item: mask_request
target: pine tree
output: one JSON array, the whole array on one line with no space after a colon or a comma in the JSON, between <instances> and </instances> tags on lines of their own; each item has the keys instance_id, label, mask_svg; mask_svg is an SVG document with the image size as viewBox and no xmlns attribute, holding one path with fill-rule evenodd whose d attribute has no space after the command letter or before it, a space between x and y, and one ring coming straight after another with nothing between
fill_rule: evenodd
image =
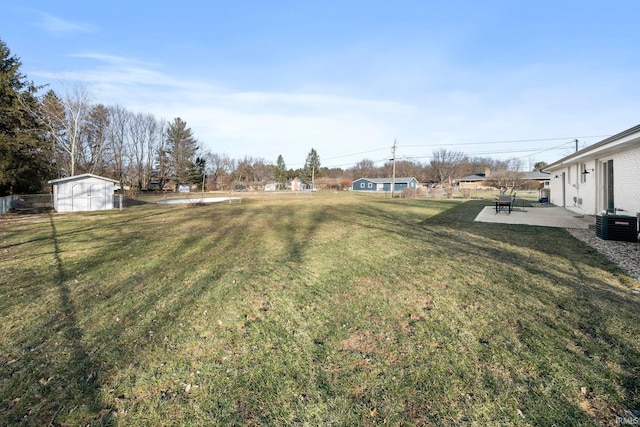
<instances>
[{"instance_id":1,"label":"pine tree","mask_svg":"<svg viewBox=\"0 0 640 427\"><path fill-rule=\"evenodd\" d=\"M176 117L173 122L169 124L167 131L167 137L168 151L171 156L173 174L178 184L183 183L189 183L189 175L194 166L194 157L198 148L197 144L197 140L193 137L191 129L186 127L186 122Z\"/></svg>"},{"instance_id":2,"label":"pine tree","mask_svg":"<svg viewBox=\"0 0 640 427\"><path fill-rule=\"evenodd\" d=\"M320 174L320 158L316 150L313 147L308 154L303 171L302 181L307 184L311 184L314 178L318 178Z\"/></svg>"},{"instance_id":3,"label":"pine tree","mask_svg":"<svg viewBox=\"0 0 640 427\"><path fill-rule=\"evenodd\" d=\"M0 196L8 194L36 192L40 192L47 179L51 178L51 156L50 149L45 142L42 129L36 116L33 112L37 110L38 104L35 94L38 88L31 82L27 81L25 76L20 73L21 62L17 57L12 55L6 44L0 39Z\"/></svg>"},{"instance_id":4,"label":"pine tree","mask_svg":"<svg viewBox=\"0 0 640 427\"><path fill-rule=\"evenodd\" d=\"M287 179L287 172L286 165L282 156L283 155L279 155L277 159L274 176L277 182L281 184L284 183Z\"/></svg>"}]
</instances>

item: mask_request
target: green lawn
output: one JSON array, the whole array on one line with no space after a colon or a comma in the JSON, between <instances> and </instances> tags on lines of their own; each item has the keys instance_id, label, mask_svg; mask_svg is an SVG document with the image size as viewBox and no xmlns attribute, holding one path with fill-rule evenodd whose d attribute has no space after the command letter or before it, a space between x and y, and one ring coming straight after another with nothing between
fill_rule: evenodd
<instances>
[{"instance_id":1,"label":"green lawn","mask_svg":"<svg viewBox=\"0 0 640 427\"><path fill-rule=\"evenodd\" d=\"M374 199L347 192L296 198L275 196L244 199L242 203L195 206L138 205L121 211L0 217L0 398L0 425L379 425L616 425L616 417L640 408L640 297L631 290L639 286L602 256L561 229L476 223L472 220L486 202L472 201Z\"/></svg>"}]
</instances>

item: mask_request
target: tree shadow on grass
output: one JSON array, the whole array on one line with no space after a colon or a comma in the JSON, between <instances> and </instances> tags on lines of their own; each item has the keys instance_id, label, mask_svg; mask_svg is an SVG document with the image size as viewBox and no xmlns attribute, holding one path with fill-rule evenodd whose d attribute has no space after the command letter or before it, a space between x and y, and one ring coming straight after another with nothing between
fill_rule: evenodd
<instances>
[{"instance_id":1,"label":"tree shadow on grass","mask_svg":"<svg viewBox=\"0 0 640 427\"><path fill-rule=\"evenodd\" d=\"M47 329L54 331L65 340L63 346L69 350L69 356L65 367L60 367L63 372L59 372L54 380L58 385L55 390L67 395L66 401L69 407L60 406L48 425L54 425L54 417L62 411L74 411L72 404L78 405L86 405L88 411L96 417L104 416L108 411L98 394L101 366L89 356L90 352L83 344L83 330L78 324L76 316L76 308L69 289L69 278L61 256L56 225L51 215L50 220L52 233L51 237L54 248L56 274L55 281L58 291L60 304L59 308L60 316L47 325Z\"/></svg>"},{"instance_id":2,"label":"tree shadow on grass","mask_svg":"<svg viewBox=\"0 0 640 427\"><path fill-rule=\"evenodd\" d=\"M640 309L639 301L624 284L624 273L615 265L588 245L571 237L565 229L522 225L490 224L474 222L476 216L487 204L483 202L461 205L424 220L422 226L438 228L437 232L450 231L442 235L458 257L477 257L480 253L487 261L512 266L513 289L520 290L544 303L547 307L540 320L544 327L563 322L565 327L574 329L573 345L588 353L582 358L585 372L575 374L577 378L590 370L604 377L610 377L610 369L598 361L614 360L622 369L616 381L626 395L625 404L629 409L637 409L640 405L640 380L637 374L637 367L640 362L640 353L630 340L615 333L617 322L632 322ZM540 277L546 279L561 291L549 294L528 284L528 277ZM536 257L523 255L520 249L531 250L564 261L565 268L553 262L539 262ZM592 407L588 410L590 418L612 420L623 413L606 413ZM467 238L471 235L498 242L498 245L483 245L483 239ZM608 280L593 271L600 270L611 275ZM565 349L549 348L549 354L556 351ZM617 279L621 282L615 285L610 279ZM555 330L548 330L550 336L556 334ZM523 269L527 275L517 276ZM593 405L593 398L585 406ZM469 233L453 235L452 230L458 233ZM526 335L526 326L522 332Z\"/></svg>"},{"instance_id":3,"label":"tree shadow on grass","mask_svg":"<svg viewBox=\"0 0 640 427\"><path fill-rule=\"evenodd\" d=\"M111 366L104 367L113 375L129 376L132 383L145 376L147 368L134 365L148 363L140 354L154 353L154 357L170 359L181 354L179 348L190 336L181 329L187 328L196 311L218 329L216 320L223 316L223 301L243 287L260 286L260 255L247 249L255 236L261 237L265 227L282 220L273 232L283 248L280 254L293 264L304 263L317 247L313 242L328 227L365 227L376 231L372 238L392 233L407 239L409 248L427 256L430 249L444 248L434 257L437 263L440 256L471 257L481 253L489 260L497 257L503 271L517 276L524 270L532 275L539 275L573 291L572 295L583 295L585 301L572 305L543 295L525 283L515 283L513 292L552 303L551 309L540 318L547 333L556 336L556 343L566 336L552 329L565 309L579 309L581 314L593 310L596 320L583 324L574 320L571 327L582 328L585 335L602 338L625 355L616 359L623 368L624 379L620 381L630 392L628 401L632 402L637 383L632 366L639 359L635 348L626 338L615 336L603 326L610 309L596 307L580 289L584 286L595 287L600 298L613 304L625 298L607 287L607 282L594 280L592 272L586 285L574 283L566 277L566 271L547 269L517 249L530 246L537 250L550 245L539 241L544 230L527 230L525 226L504 227L496 224L482 225L473 222L473 208L444 205L442 213L421 221L419 214L396 215L398 211L374 204L346 205L337 209L324 207L313 212L299 212L300 216L287 207L266 207L272 210L265 218L262 211L235 208L221 217L219 208L207 207L173 222L171 246L162 249L162 257L143 257L145 262L127 261L126 256L118 266L123 269L122 278L112 284L109 298L102 297L104 307L100 309L100 301L88 299L84 304L70 283L76 276L70 260L65 264L66 239L84 236L86 249L93 248L96 239L102 239L98 251L73 258L91 271L114 254L128 255L144 241L150 222L159 226L158 218L145 217L143 223L116 222L107 235L85 236L91 229L86 225L60 233L51 219L56 276L54 282L60 299L59 316L46 327L52 331L50 342L63 339L68 351L57 358L67 362L69 368L51 380L53 395L60 384L62 396L50 399L57 404L42 418L43 424L65 417L78 405L85 404L91 417L98 417L105 402L100 399L100 388L120 387L111 402L105 405L135 407L138 397L127 394L128 381L101 378L102 365L97 357L103 357ZM90 327L82 328L78 321L89 306L98 313L121 316L117 323L106 320L91 339ZM167 375L146 390L150 393L145 399L167 403L165 396L179 396L179 391ZM585 268L580 258L580 247L572 249L572 254L563 254L564 249L555 247L550 250L553 256L567 256L577 270ZM527 322L534 317L525 315L520 333L522 343L533 343L539 330L527 330ZM354 208L361 214L356 225L343 221ZM551 231L552 238L559 237L575 246L564 230ZM584 357L584 370L603 368L595 361ZM637 305L620 303L620 307L631 317ZM170 262L181 267L162 273L163 266ZM211 215L211 221L203 224L196 217ZM489 292L477 294L481 298L500 297ZM201 258L209 262L209 269L198 267ZM528 236L521 239L512 238L517 233ZM550 402L547 397L540 399L540 405ZM571 413L579 413L580 408L574 406ZM408 203L407 207L414 209L417 203ZM554 362L559 359L550 355L548 360ZM97 356L96 345L104 355ZM550 424L548 420L538 420L542 424Z\"/></svg>"},{"instance_id":4,"label":"tree shadow on grass","mask_svg":"<svg viewBox=\"0 0 640 427\"><path fill-rule=\"evenodd\" d=\"M418 214L404 216L376 204L360 206L361 225L378 233L393 233L406 240L407 251L411 251L442 268L450 268L450 292L457 292L461 305L466 300L493 300L490 305L525 304L533 308L532 312L522 311L515 327L519 341L525 345L522 364L532 355L540 372L553 370L553 363L580 366L572 375L573 380L585 384L596 381L593 392L587 391L579 408L569 396L564 398L564 416L567 421L577 414L590 420L612 419L625 409L636 409L640 404L639 381L636 368L640 362L640 353L630 336L618 333L620 323L632 325L640 306L638 299L625 286L624 274L612 263L594 249L575 239L564 229L537 226L478 223L473 220L488 202L444 203L440 212L421 220ZM625 397L617 402L623 407L598 409L598 392L611 395L622 393ZM544 357L539 357L538 334L543 334L543 341L548 347ZM615 375L604 361L611 361L622 369ZM577 354L569 356L565 345L575 346ZM551 423L559 420L539 418L536 422ZM502 322L502 327L510 328L512 322ZM541 404L535 398L529 405Z\"/></svg>"}]
</instances>

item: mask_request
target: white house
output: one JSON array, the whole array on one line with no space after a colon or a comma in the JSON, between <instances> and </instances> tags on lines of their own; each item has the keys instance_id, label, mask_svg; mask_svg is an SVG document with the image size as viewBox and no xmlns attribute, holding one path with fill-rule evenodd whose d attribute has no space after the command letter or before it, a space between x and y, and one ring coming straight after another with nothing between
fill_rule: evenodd
<instances>
[{"instance_id":1,"label":"white house","mask_svg":"<svg viewBox=\"0 0 640 427\"><path fill-rule=\"evenodd\" d=\"M84 174L49 181L53 186L53 197L54 209L58 212L71 212L82 211L105 210L113 208L113 198L114 192L118 187L118 181L112 179L90 174Z\"/></svg>"},{"instance_id":2,"label":"white house","mask_svg":"<svg viewBox=\"0 0 640 427\"><path fill-rule=\"evenodd\" d=\"M546 167L545 171L550 172L551 203L581 214L594 215L606 212L635 216L640 213L640 125L638 125L567 156Z\"/></svg>"}]
</instances>

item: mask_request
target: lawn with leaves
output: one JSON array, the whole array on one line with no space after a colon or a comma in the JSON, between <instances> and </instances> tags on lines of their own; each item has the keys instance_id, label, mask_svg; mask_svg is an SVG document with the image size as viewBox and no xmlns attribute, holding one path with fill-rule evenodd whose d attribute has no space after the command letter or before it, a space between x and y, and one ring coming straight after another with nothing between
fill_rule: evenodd
<instances>
[{"instance_id":1,"label":"lawn with leaves","mask_svg":"<svg viewBox=\"0 0 640 427\"><path fill-rule=\"evenodd\" d=\"M249 198L240 203L197 206L135 206L124 210L76 214L9 215L0 219L0 399L0 425L461 425L616 425L616 416L632 417L640 405L640 297L631 290L639 285L596 252L561 229L472 222L484 202L373 199L349 193L297 198Z\"/></svg>"}]
</instances>

